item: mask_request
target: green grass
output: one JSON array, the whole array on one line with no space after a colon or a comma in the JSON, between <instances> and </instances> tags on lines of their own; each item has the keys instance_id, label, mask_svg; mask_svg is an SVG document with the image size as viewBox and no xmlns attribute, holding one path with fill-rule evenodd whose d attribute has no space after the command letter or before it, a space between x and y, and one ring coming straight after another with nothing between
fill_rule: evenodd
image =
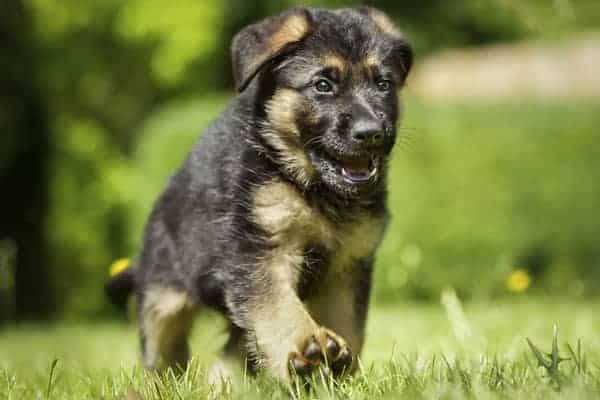
<instances>
[{"instance_id":1,"label":"green grass","mask_svg":"<svg viewBox=\"0 0 600 400\"><path fill-rule=\"evenodd\" d=\"M222 397L237 399L288 398L312 398L354 398L358 399L397 398L504 398L509 399L598 398L600 393L600 319L597 313L599 302L563 302L545 299L517 299L500 303L475 303L467 305L463 313L450 296L446 306L404 303L373 308L369 319L367 341L362 364L362 373L337 385L325 373L314 376L313 392L305 392L296 387L289 388L276 384L265 377L240 379ZM138 362L136 331L132 325L113 323L65 323L53 325L24 325L0 331L0 399L135 399L127 392L136 391L144 399L205 399L217 394L205 383L205 368L216 357L219 347L225 340L223 321L212 316L204 316L197 323L192 343L195 357L189 370L178 379L171 374L160 377L143 372ZM557 371L540 367L525 338L529 338L542 351L551 352L554 324L558 326L560 356L569 359L560 363Z\"/></svg>"}]
</instances>

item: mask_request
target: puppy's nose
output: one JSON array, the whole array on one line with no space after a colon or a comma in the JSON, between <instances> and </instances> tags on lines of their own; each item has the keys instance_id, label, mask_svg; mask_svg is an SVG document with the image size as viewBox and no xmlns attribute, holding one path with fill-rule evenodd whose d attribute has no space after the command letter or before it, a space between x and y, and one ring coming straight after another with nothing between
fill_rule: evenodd
<instances>
[{"instance_id":1,"label":"puppy's nose","mask_svg":"<svg viewBox=\"0 0 600 400\"><path fill-rule=\"evenodd\" d=\"M351 131L351 138L358 143L364 145L376 146L383 143L384 135L382 124L378 121L372 120L367 120L365 121L358 121L354 126Z\"/></svg>"}]
</instances>

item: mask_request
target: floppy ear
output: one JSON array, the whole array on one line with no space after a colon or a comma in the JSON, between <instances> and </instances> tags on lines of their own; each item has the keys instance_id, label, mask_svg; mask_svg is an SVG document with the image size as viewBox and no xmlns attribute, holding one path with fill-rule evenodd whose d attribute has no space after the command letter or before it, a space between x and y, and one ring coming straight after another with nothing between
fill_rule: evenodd
<instances>
[{"instance_id":1,"label":"floppy ear","mask_svg":"<svg viewBox=\"0 0 600 400\"><path fill-rule=\"evenodd\" d=\"M373 21L380 31L392 39L394 42L391 58L393 63L398 70L398 72L403 81L405 80L412 66L413 60L413 53L412 48L402 33L398 30L393 22L386 14L379 10L372 7L362 7L358 10L363 14L368 15Z\"/></svg>"},{"instance_id":2,"label":"floppy ear","mask_svg":"<svg viewBox=\"0 0 600 400\"><path fill-rule=\"evenodd\" d=\"M231 48L233 75L237 91L243 91L257 73L269 62L290 49L311 33L312 29L311 17L308 10L304 8L297 7L278 15L248 26L242 30L234 37Z\"/></svg>"}]
</instances>

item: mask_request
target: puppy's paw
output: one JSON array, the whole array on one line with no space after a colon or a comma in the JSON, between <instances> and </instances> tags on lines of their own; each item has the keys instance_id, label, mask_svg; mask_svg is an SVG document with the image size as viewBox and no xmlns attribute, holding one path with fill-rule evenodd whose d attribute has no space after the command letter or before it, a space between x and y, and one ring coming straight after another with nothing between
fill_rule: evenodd
<instances>
[{"instance_id":1,"label":"puppy's paw","mask_svg":"<svg viewBox=\"0 0 600 400\"><path fill-rule=\"evenodd\" d=\"M207 372L207 380L209 385L217 387L222 387L226 386L231 383L234 376L233 367L228 360L220 359L213 363L210 367Z\"/></svg>"},{"instance_id":2,"label":"puppy's paw","mask_svg":"<svg viewBox=\"0 0 600 400\"><path fill-rule=\"evenodd\" d=\"M319 332L305 340L300 351L290 353L288 357L288 363L291 376L306 377L316 370L321 365L327 365L336 378L351 370L353 361L353 355L350 348L344 339L332 331L322 327Z\"/></svg>"}]
</instances>

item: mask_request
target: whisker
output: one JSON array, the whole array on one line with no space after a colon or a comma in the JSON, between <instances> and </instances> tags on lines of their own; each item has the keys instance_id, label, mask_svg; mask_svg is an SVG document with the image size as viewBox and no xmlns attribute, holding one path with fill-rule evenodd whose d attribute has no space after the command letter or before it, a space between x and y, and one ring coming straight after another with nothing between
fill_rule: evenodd
<instances>
[{"instance_id":1,"label":"whisker","mask_svg":"<svg viewBox=\"0 0 600 400\"><path fill-rule=\"evenodd\" d=\"M305 148L311 145L319 144L323 144L322 137L320 136L316 136L312 138L311 138L304 143L303 146Z\"/></svg>"}]
</instances>

